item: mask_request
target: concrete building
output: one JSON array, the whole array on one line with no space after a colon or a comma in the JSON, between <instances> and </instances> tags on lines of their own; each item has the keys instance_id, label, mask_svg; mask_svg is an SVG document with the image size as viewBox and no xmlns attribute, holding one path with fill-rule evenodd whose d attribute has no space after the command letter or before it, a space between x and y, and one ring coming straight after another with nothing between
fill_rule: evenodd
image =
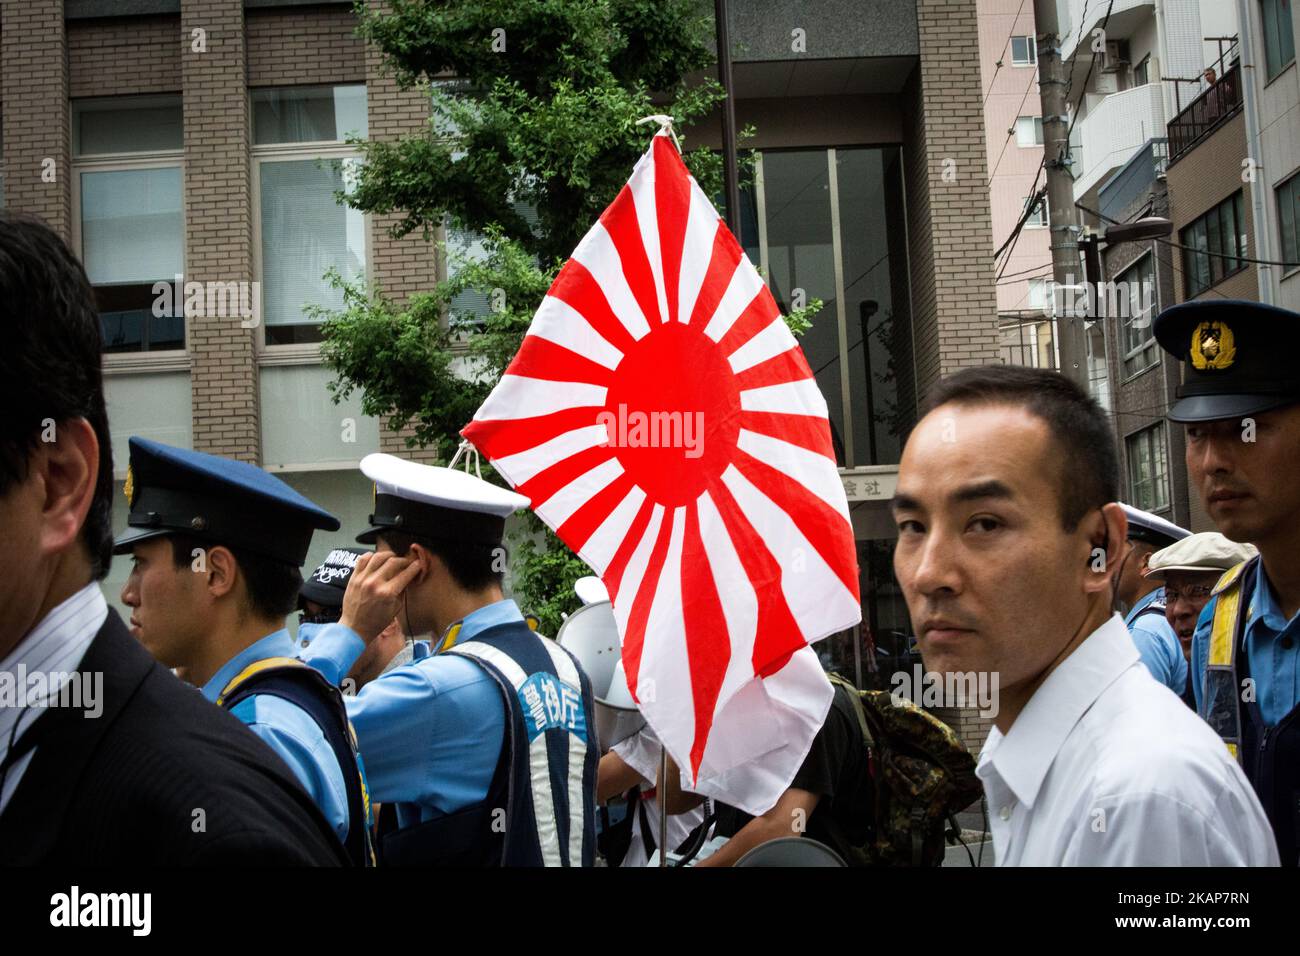
<instances>
[{"instance_id":1,"label":"concrete building","mask_svg":"<svg viewBox=\"0 0 1300 956\"><path fill-rule=\"evenodd\" d=\"M1010 239L1028 200L1042 184L1043 138L1033 4L1014 0L979 0L978 9L981 77L992 228L995 249ZM1032 214L1020 234L996 264L1000 359L1006 363L1051 368L1058 366L1050 309L1051 270L1050 233L1046 226L1046 208L1043 204Z\"/></svg>"},{"instance_id":2,"label":"concrete building","mask_svg":"<svg viewBox=\"0 0 1300 956\"><path fill-rule=\"evenodd\" d=\"M1258 299L1300 312L1300 216L1300 72L1296 68L1295 51L1300 42L1300 23L1289 0L1237 0L1235 7L1241 22L1243 123L1246 140L1245 154L1254 174L1246 211L1257 259L1291 264L1260 266L1257 273Z\"/></svg>"},{"instance_id":3,"label":"concrete building","mask_svg":"<svg viewBox=\"0 0 1300 956\"><path fill-rule=\"evenodd\" d=\"M1181 159L1193 142L1191 117L1204 114L1204 104L1219 97L1228 82L1236 24L1230 5L1210 0L1117 0L1112 4L1090 4L1080 0L1062 0L1059 5L1071 91L1074 193L1085 233L1100 235L1107 223L1177 215L1187 202L1201 201L1185 189L1180 200L1170 165L1170 140L1176 140ZM1182 430L1164 421L1182 372L1155 344L1150 321L1164 308L1182 299L1183 254L1167 241L1151 240L1101 246L1101 278L1109 284L1098 297L1108 305L1088 327L1090 378L1096 396L1111 413L1118 441L1123 496L1127 501L1188 527L1194 522L1186 481ZM1206 79L1206 68L1215 68L1215 84Z\"/></svg>"},{"instance_id":4,"label":"concrete building","mask_svg":"<svg viewBox=\"0 0 1300 956\"><path fill-rule=\"evenodd\" d=\"M402 438L361 413L357 395L335 406L319 353L319 331L302 306L341 304L322 276L331 266L347 277L363 275L397 298L432 286L444 268L431 244L389 239L385 221L337 205L354 152L345 135L390 139L422 130L429 104L382 75L378 55L355 36L350 1L303 3L292 0L6 0L0 7L4 195L9 208L44 216L82 257L100 299L107 344L104 360L118 480L125 477L127 435L138 434L259 463L342 517L344 532L318 536L308 561L349 540L370 509L370 489L355 467L370 450L403 451ZM859 541L865 628L827 643L825 654L863 682L881 685L908 654L906 610L892 577L893 524L888 513L901 445L924 392L941 374L999 359L977 0L824 0L808 4L755 0L732 7L738 121L756 126L757 174L744 190L742 240L784 308L815 295L827 304L802 344L830 407L836 447ZM157 283L171 284L175 308L154 316ZM118 561L104 590L114 600L128 568ZM717 123L690 132L698 141L721 144ZM190 282L203 283L201 300L183 305ZM1023 84L1029 70L1004 69ZM1029 161L1017 151L1008 173Z\"/></svg>"}]
</instances>

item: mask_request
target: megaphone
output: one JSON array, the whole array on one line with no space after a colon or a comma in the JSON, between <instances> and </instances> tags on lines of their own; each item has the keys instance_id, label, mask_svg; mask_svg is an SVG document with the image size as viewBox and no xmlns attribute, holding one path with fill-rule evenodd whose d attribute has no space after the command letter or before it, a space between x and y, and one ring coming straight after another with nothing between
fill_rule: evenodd
<instances>
[{"instance_id":1,"label":"megaphone","mask_svg":"<svg viewBox=\"0 0 1300 956\"><path fill-rule=\"evenodd\" d=\"M766 842L751 849L736 862L736 867L825 867L840 868L848 866L835 851L820 842L807 837L786 837Z\"/></svg>"},{"instance_id":2,"label":"megaphone","mask_svg":"<svg viewBox=\"0 0 1300 956\"><path fill-rule=\"evenodd\" d=\"M569 616L561 627L556 637L557 642L575 656L591 682L595 701L595 728L597 741L602 753L641 730L645 725L645 719L636 705L628 685L621 658L621 641L611 603L606 600L584 606Z\"/></svg>"}]
</instances>

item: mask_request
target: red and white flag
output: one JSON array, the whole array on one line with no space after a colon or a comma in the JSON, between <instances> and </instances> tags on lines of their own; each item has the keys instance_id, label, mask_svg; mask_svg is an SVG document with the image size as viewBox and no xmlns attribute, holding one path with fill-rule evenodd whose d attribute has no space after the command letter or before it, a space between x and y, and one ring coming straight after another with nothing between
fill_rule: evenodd
<instances>
[{"instance_id":1,"label":"red and white flag","mask_svg":"<svg viewBox=\"0 0 1300 956\"><path fill-rule=\"evenodd\" d=\"M758 815L770 809L796 773L828 711L832 691L809 643L857 624L861 617L856 556L846 498L836 466L826 406L810 368L765 284L684 164L671 139L661 130L621 191L564 265L537 312L517 356L463 433L537 512L538 516L605 581L620 629L627 680L645 716L694 789Z\"/></svg>"}]
</instances>

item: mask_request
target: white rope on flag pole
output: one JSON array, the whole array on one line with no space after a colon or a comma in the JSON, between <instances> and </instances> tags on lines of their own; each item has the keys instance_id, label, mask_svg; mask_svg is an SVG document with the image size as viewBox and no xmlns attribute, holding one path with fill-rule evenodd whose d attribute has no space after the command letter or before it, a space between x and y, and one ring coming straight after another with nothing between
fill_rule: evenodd
<instances>
[{"instance_id":1,"label":"white rope on flag pole","mask_svg":"<svg viewBox=\"0 0 1300 956\"><path fill-rule=\"evenodd\" d=\"M679 153L683 152L672 126L672 117L665 114L652 114L636 121L636 125L640 126L650 122L654 122L658 123L660 127L660 131L667 131Z\"/></svg>"},{"instance_id":2,"label":"white rope on flag pole","mask_svg":"<svg viewBox=\"0 0 1300 956\"><path fill-rule=\"evenodd\" d=\"M468 474L470 469L470 464L472 459L474 471L477 477L482 478L480 467L479 451L469 440L463 439L448 467L450 469L454 469L461 456L468 451L465 457L464 471Z\"/></svg>"}]
</instances>

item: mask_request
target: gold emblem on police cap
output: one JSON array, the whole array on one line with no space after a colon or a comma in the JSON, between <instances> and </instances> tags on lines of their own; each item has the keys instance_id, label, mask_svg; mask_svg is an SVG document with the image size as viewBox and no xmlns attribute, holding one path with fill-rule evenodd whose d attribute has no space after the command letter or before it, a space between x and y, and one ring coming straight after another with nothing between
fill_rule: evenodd
<instances>
[{"instance_id":1,"label":"gold emblem on police cap","mask_svg":"<svg viewBox=\"0 0 1300 956\"><path fill-rule=\"evenodd\" d=\"M1235 358L1234 336L1230 328L1224 321L1206 321L1200 323L1192 333L1190 348L1192 365L1198 370L1222 370L1231 366Z\"/></svg>"},{"instance_id":2,"label":"gold emblem on police cap","mask_svg":"<svg viewBox=\"0 0 1300 956\"><path fill-rule=\"evenodd\" d=\"M129 507L133 507L133 501L135 493L134 481L132 468L128 465L124 487L124 493Z\"/></svg>"}]
</instances>

